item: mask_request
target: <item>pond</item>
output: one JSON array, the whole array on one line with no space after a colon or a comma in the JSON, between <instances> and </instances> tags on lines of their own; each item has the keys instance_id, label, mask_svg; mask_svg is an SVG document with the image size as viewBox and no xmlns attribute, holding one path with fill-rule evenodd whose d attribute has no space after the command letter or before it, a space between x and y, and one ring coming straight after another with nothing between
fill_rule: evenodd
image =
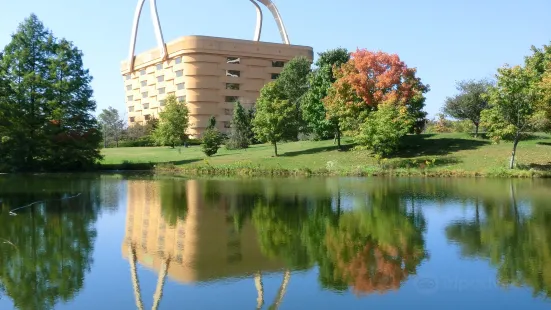
<instances>
[{"instance_id":1,"label":"pond","mask_svg":"<svg viewBox=\"0 0 551 310\"><path fill-rule=\"evenodd\" d=\"M193 179L145 174L120 174L46 175L0 175L0 309L305 309L490 309L547 309L551 306L551 180L379 178L241 179Z\"/></svg>"}]
</instances>

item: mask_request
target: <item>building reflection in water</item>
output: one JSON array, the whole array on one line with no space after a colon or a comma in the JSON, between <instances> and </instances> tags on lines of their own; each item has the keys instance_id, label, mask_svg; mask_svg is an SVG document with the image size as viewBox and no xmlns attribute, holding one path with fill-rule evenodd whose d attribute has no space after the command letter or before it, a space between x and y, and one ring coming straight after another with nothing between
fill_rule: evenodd
<instances>
[{"instance_id":1,"label":"building reflection in water","mask_svg":"<svg viewBox=\"0 0 551 310\"><path fill-rule=\"evenodd\" d=\"M136 263L153 270L158 274L157 287L154 296L153 309L157 309L162 295L163 287L167 277L182 284L214 281L230 278L242 278L249 277L254 280L257 291L257 306L259 310L264 304L264 292L261 273L282 271L286 266L281 260L269 258L262 254L255 228L250 221L245 222L238 232L223 200L214 206L205 203L203 190L198 180L169 180L169 191L174 191L175 187L184 187L176 190L186 193L180 199L163 199L167 193L161 193L164 182L128 181L128 202L126 220L126 231L122 249L122 256L129 261L137 308L143 309ZM277 308L283 299L290 277L290 271L286 270L283 274L283 280L275 300L273 307ZM171 224L163 214L163 208L170 210L179 210L184 214ZM181 204L181 206L166 204Z\"/></svg>"}]
</instances>

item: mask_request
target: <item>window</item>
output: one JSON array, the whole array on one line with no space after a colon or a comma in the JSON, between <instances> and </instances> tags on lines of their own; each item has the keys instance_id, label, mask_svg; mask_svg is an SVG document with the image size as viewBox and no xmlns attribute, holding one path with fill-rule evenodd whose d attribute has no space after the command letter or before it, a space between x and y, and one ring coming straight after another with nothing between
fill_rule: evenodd
<instances>
[{"instance_id":1,"label":"window","mask_svg":"<svg viewBox=\"0 0 551 310\"><path fill-rule=\"evenodd\" d=\"M239 90L240 88L240 84L236 83L226 83L226 89L235 90Z\"/></svg>"},{"instance_id":2,"label":"window","mask_svg":"<svg viewBox=\"0 0 551 310\"><path fill-rule=\"evenodd\" d=\"M126 74L125 76L126 80L130 80L131 78L131 74Z\"/></svg>"},{"instance_id":3,"label":"window","mask_svg":"<svg viewBox=\"0 0 551 310\"><path fill-rule=\"evenodd\" d=\"M235 77L240 77L240 71L234 70L226 70L226 76Z\"/></svg>"},{"instance_id":4,"label":"window","mask_svg":"<svg viewBox=\"0 0 551 310\"><path fill-rule=\"evenodd\" d=\"M130 122L133 122L131 123L135 122L135 117L130 117Z\"/></svg>"},{"instance_id":5,"label":"window","mask_svg":"<svg viewBox=\"0 0 551 310\"><path fill-rule=\"evenodd\" d=\"M182 58L181 57L177 57L175 60L175 64L180 64L182 62Z\"/></svg>"},{"instance_id":6,"label":"window","mask_svg":"<svg viewBox=\"0 0 551 310\"><path fill-rule=\"evenodd\" d=\"M129 112L133 112L134 110L134 106L130 106L129 108Z\"/></svg>"},{"instance_id":7,"label":"window","mask_svg":"<svg viewBox=\"0 0 551 310\"><path fill-rule=\"evenodd\" d=\"M226 96L225 98L225 102L228 103L233 103L238 101L239 97L235 96Z\"/></svg>"},{"instance_id":8,"label":"window","mask_svg":"<svg viewBox=\"0 0 551 310\"><path fill-rule=\"evenodd\" d=\"M133 96L131 95L129 96L127 96L127 101L133 101Z\"/></svg>"},{"instance_id":9,"label":"window","mask_svg":"<svg viewBox=\"0 0 551 310\"><path fill-rule=\"evenodd\" d=\"M160 100L159 103L160 106L165 106L166 102L166 100Z\"/></svg>"},{"instance_id":10,"label":"window","mask_svg":"<svg viewBox=\"0 0 551 310\"><path fill-rule=\"evenodd\" d=\"M147 86L147 81L141 81L141 86L143 87Z\"/></svg>"},{"instance_id":11,"label":"window","mask_svg":"<svg viewBox=\"0 0 551 310\"><path fill-rule=\"evenodd\" d=\"M177 90L181 90L185 89L185 83L181 83L177 84Z\"/></svg>"},{"instance_id":12,"label":"window","mask_svg":"<svg viewBox=\"0 0 551 310\"><path fill-rule=\"evenodd\" d=\"M142 92L142 98L147 98L148 96L148 92Z\"/></svg>"},{"instance_id":13,"label":"window","mask_svg":"<svg viewBox=\"0 0 551 310\"><path fill-rule=\"evenodd\" d=\"M163 82L164 80L164 75L159 76L157 78L157 82Z\"/></svg>"},{"instance_id":14,"label":"window","mask_svg":"<svg viewBox=\"0 0 551 310\"><path fill-rule=\"evenodd\" d=\"M185 102L186 100L186 96L181 96L177 97L178 102Z\"/></svg>"},{"instance_id":15,"label":"window","mask_svg":"<svg viewBox=\"0 0 551 310\"><path fill-rule=\"evenodd\" d=\"M158 91L159 94L164 94L165 92L165 88L163 87L164 88L159 88Z\"/></svg>"},{"instance_id":16,"label":"window","mask_svg":"<svg viewBox=\"0 0 551 310\"><path fill-rule=\"evenodd\" d=\"M157 70L162 70L163 68L163 64L161 63L162 64L157 64L156 67Z\"/></svg>"},{"instance_id":17,"label":"window","mask_svg":"<svg viewBox=\"0 0 551 310\"><path fill-rule=\"evenodd\" d=\"M182 77L183 75L183 70L178 70L175 72L176 76L177 77Z\"/></svg>"},{"instance_id":18,"label":"window","mask_svg":"<svg viewBox=\"0 0 551 310\"><path fill-rule=\"evenodd\" d=\"M225 109L225 115L231 115L232 113L231 114L231 109Z\"/></svg>"},{"instance_id":19,"label":"window","mask_svg":"<svg viewBox=\"0 0 551 310\"><path fill-rule=\"evenodd\" d=\"M224 124L224 128L231 128L230 122L228 121L224 121L223 124Z\"/></svg>"},{"instance_id":20,"label":"window","mask_svg":"<svg viewBox=\"0 0 551 310\"><path fill-rule=\"evenodd\" d=\"M149 109L149 104L147 103L143 103L143 109Z\"/></svg>"},{"instance_id":21,"label":"window","mask_svg":"<svg viewBox=\"0 0 551 310\"><path fill-rule=\"evenodd\" d=\"M240 64L240 58L238 57L227 57L227 63L230 64Z\"/></svg>"},{"instance_id":22,"label":"window","mask_svg":"<svg viewBox=\"0 0 551 310\"><path fill-rule=\"evenodd\" d=\"M149 121L150 119L150 115L146 115L144 116L146 121Z\"/></svg>"},{"instance_id":23,"label":"window","mask_svg":"<svg viewBox=\"0 0 551 310\"><path fill-rule=\"evenodd\" d=\"M278 78L280 74L276 73L272 73L271 75L271 79L274 80Z\"/></svg>"},{"instance_id":24,"label":"window","mask_svg":"<svg viewBox=\"0 0 551 310\"><path fill-rule=\"evenodd\" d=\"M282 61L272 61L272 67L284 67L285 63Z\"/></svg>"},{"instance_id":25,"label":"window","mask_svg":"<svg viewBox=\"0 0 551 310\"><path fill-rule=\"evenodd\" d=\"M141 74L142 76L146 74L146 70L144 69L143 68L140 72L140 76Z\"/></svg>"}]
</instances>

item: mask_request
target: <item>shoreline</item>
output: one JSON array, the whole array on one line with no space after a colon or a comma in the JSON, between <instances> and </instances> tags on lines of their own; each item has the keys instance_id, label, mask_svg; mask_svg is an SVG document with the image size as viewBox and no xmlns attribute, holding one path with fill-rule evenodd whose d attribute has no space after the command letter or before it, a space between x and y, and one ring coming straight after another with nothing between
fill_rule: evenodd
<instances>
[{"instance_id":1,"label":"shoreline","mask_svg":"<svg viewBox=\"0 0 551 310\"><path fill-rule=\"evenodd\" d=\"M207 164L199 165L195 165L188 167L176 166L170 163L157 164L151 163L124 163L122 164L116 164L100 165L98 171L112 172L115 171L123 171L127 172L136 171L144 171L162 174L170 173L185 176L229 176L252 177L293 177L302 176L307 177L311 176L330 177L376 177L380 176L393 177L419 177L444 178L551 178L551 171L533 170L510 169L503 167L491 168L485 171L470 171L440 168L407 168L387 169L374 166L358 167L354 169L320 169L298 168L294 169L278 168L263 168L259 166L247 165L211 165Z\"/></svg>"}]
</instances>

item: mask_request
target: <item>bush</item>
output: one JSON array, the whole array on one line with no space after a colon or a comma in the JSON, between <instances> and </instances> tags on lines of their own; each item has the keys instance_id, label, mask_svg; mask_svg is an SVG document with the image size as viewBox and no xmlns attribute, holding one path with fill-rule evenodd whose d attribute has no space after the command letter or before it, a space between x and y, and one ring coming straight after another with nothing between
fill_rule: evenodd
<instances>
[{"instance_id":1,"label":"bush","mask_svg":"<svg viewBox=\"0 0 551 310\"><path fill-rule=\"evenodd\" d=\"M201 145L202 143L201 139L197 139L191 138L187 140L187 144L190 145Z\"/></svg>"},{"instance_id":2,"label":"bush","mask_svg":"<svg viewBox=\"0 0 551 310\"><path fill-rule=\"evenodd\" d=\"M360 145L372 150L375 154L385 156L397 150L399 146L401 138L407 134L414 120L412 118L404 107L398 107L392 104L380 104L377 111L371 113L361 127L361 132L356 138L356 142Z\"/></svg>"},{"instance_id":3,"label":"bush","mask_svg":"<svg viewBox=\"0 0 551 310\"><path fill-rule=\"evenodd\" d=\"M155 146L155 143L151 136L144 136L134 140L123 140L119 142L119 147L150 147Z\"/></svg>"},{"instance_id":4,"label":"bush","mask_svg":"<svg viewBox=\"0 0 551 310\"><path fill-rule=\"evenodd\" d=\"M222 136L219 132L219 131L214 128L209 128L204 132L202 141L203 139L202 149L205 154L210 157L211 156L217 153L218 149L219 149L222 142Z\"/></svg>"}]
</instances>

